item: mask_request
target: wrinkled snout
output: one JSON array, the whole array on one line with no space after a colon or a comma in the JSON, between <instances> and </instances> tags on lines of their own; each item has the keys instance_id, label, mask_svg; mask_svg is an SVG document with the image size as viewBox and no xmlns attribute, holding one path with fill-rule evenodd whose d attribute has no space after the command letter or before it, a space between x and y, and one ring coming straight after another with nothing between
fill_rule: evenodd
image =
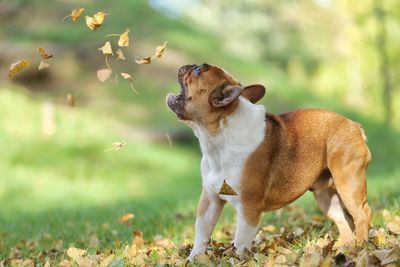
<instances>
[{"instance_id":1,"label":"wrinkled snout","mask_svg":"<svg viewBox=\"0 0 400 267\"><path fill-rule=\"evenodd\" d=\"M166 98L166 102L168 107L177 115L179 119L184 119L185 107L185 97L181 94L177 96L171 93L169 93Z\"/></svg>"}]
</instances>

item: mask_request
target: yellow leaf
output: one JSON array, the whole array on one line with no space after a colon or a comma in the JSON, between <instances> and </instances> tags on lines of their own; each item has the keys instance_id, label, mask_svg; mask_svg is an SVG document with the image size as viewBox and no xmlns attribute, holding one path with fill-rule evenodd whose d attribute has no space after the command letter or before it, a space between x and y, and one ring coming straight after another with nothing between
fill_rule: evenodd
<instances>
[{"instance_id":1,"label":"yellow leaf","mask_svg":"<svg viewBox=\"0 0 400 267\"><path fill-rule=\"evenodd\" d=\"M72 18L73 22L77 22L82 14L85 10L85 8L76 8L78 9L74 9L71 13Z\"/></svg>"},{"instance_id":2,"label":"yellow leaf","mask_svg":"<svg viewBox=\"0 0 400 267\"><path fill-rule=\"evenodd\" d=\"M134 214L130 213L126 213L128 214L125 214L119 217L118 221L122 224L134 218Z\"/></svg>"},{"instance_id":3,"label":"yellow leaf","mask_svg":"<svg viewBox=\"0 0 400 267\"><path fill-rule=\"evenodd\" d=\"M221 186L221 187L218 194L225 195L237 195L237 193L227 184L225 180L224 180L222 185Z\"/></svg>"},{"instance_id":4,"label":"yellow leaf","mask_svg":"<svg viewBox=\"0 0 400 267\"><path fill-rule=\"evenodd\" d=\"M126 30L126 31L120 35L119 39L118 44L120 47L128 47L129 45L129 31L131 30L127 29Z\"/></svg>"},{"instance_id":5,"label":"yellow leaf","mask_svg":"<svg viewBox=\"0 0 400 267\"><path fill-rule=\"evenodd\" d=\"M100 51L103 51L101 52L105 55L113 55L112 47L110 42L108 41L101 47L97 49Z\"/></svg>"},{"instance_id":6,"label":"yellow leaf","mask_svg":"<svg viewBox=\"0 0 400 267\"><path fill-rule=\"evenodd\" d=\"M157 46L156 48L156 52L154 56L154 57L161 58L166 48L167 42L163 42L165 43L161 46Z\"/></svg>"},{"instance_id":7,"label":"yellow leaf","mask_svg":"<svg viewBox=\"0 0 400 267\"><path fill-rule=\"evenodd\" d=\"M137 60L134 61L138 64L150 64L151 62L151 57L145 57L145 58Z\"/></svg>"},{"instance_id":8,"label":"yellow leaf","mask_svg":"<svg viewBox=\"0 0 400 267\"><path fill-rule=\"evenodd\" d=\"M94 17L88 16L85 17L86 23L87 26L93 31L100 27L103 24L105 16L108 15L107 13L103 12L97 12L97 13L92 16Z\"/></svg>"},{"instance_id":9,"label":"yellow leaf","mask_svg":"<svg viewBox=\"0 0 400 267\"><path fill-rule=\"evenodd\" d=\"M79 249L74 247L70 247L67 251L67 255L71 258L80 266L95 266L94 263L94 261L88 258L83 257L83 256L86 252L86 250Z\"/></svg>"},{"instance_id":10,"label":"yellow leaf","mask_svg":"<svg viewBox=\"0 0 400 267\"><path fill-rule=\"evenodd\" d=\"M104 82L109 79L109 78L112 73L112 71L111 70L106 68L107 69L101 69L97 71L97 78L100 80L98 81Z\"/></svg>"},{"instance_id":11,"label":"yellow leaf","mask_svg":"<svg viewBox=\"0 0 400 267\"><path fill-rule=\"evenodd\" d=\"M72 21L75 22L77 22L80 18L80 17L85 10L85 8L79 8L72 10L70 14L66 16L62 19L62 23L66 18L71 17L72 17Z\"/></svg>"},{"instance_id":12,"label":"yellow leaf","mask_svg":"<svg viewBox=\"0 0 400 267\"><path fill-rule=\"evenodd\" d=\"M68 93L67 96L67 102L69 106L74 107L75 107L75 105L76 97L73 95Z\"/></svg>"},{"instance_id":13,"label":"yellow leaf","mask_svg":"<svg viewBox=\"0 0 400 267\"><path fill-rule=\"evenodd\" d=\"M23 60L19 60L19 61L12 64L11 65L9 69L8 76L10 78L14 77L15 75L30 65L30 61L25 59L21 59Z\"/></svg>"},{"instance_id":14,"label":"yellow leaf","mask_svg":"<svg viewBox=\"0 0 400 267\"><path fill-rule=\"evenodd\" d=\"M40 55L43 59L48 59L53 57L53 55L51 54L47 54L44 49L45 48L37 48L37 50Z\"/></svg>"},{"instance_id":15,"label":"yellow leaf","mask_svg":"<svg viewBox=\"0 0 400 267\"><path fill-rule=\"evenodd\" d=\"M51 65L43 61L41 61L38 67L39 70L43 70L48 68L48 67Z\"/></svg>"},{"instance_id":16,"label":"yellow leaf","mask_svg":"<svg viewBox=\"0 0 400 267\"><path fill-rule=\"evenodd\" d=\"M381 229L376 230L374 234L373 240L372 241L376 246L380 247L386 244L386 234L383 228L379 228Z\"/></svg>"},{"instance_id":17,"label":"yellow leaf","mask_svg":"<svg viewBox=\"0 0 400 267\"><path fill-rule=\"evenodd\" d=\"M126 60L126 59L121 49L118 49L116 52L117 56L117 60Z\"/></svg>"}]
</instances>

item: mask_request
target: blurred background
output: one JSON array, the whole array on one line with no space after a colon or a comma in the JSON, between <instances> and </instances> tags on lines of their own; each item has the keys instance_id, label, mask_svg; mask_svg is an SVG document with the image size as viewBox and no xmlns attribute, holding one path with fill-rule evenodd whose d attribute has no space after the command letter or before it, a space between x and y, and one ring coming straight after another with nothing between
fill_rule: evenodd
<instances>
[{"instance_id":1,"label":"blurred background","mask_svg":"<svg viewBox=\"0 0 400 267\"><path fill-rule=\"evenodd\" d=\"M396 0L292 0L278 1L146 0L107 1L103 0L2 0L0 7L0 258L9 255L19 248L21 253L30 253L20 242L33 242L41 248L77 246L114 248L130 241L132 229L140 229L148 239L161 234L178 242L192 239L196 205L201 189L199 169L200 151L193 134L165 106L166 93L180 91L175 74L182 64L205 62L222 66L244 84L261 83L269 88L262 102L270 113L278 113L301 107L320 107L341 113L362 124L366 131L373 159L368 172L369 200L374 211L385 208L399 214L400 149L400 2ZM116 49L117 38L104 35L123 32L130 28L131 46L123 49L127 61L108 60L114 75L121 72L131 73L137 94L133 93L127 80L101 82L96 78L96 71L107 66L99 49L108 39ZM137 65L133 59L152 55L156 46L164 42L168 42L164 56L149 65ZM97 31L89 31L83 18L98 11L110 13ZM10 64L24 58L31 59L31 66L10 80L7 76ZM305 217L318 213L311 194L307 194L294 204L306 208ZM40 71L36 68L41 60L36 50L40 46L53 55L48 69ZM75 23L68 19L61 24L62 18L78 6L87 9L80 21ZM272 212L265 216L265 222L285 225L283 214ZM233 217L232 208L227 208L218 227L230 222ZM120 215L132 212L136 217L123 225L117 221ZM77 94L75 107L69 107L66 98L68 93ZM127 142L124 148L103 152L115 142ZM380 219L375 217L374 222L380 224Z\"/></svg>"}]
</instances>

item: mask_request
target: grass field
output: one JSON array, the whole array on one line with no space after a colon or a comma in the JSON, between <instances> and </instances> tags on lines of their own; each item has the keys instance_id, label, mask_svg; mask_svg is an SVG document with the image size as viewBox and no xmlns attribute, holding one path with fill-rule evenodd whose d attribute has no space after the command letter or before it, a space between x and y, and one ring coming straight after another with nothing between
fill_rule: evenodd
<instances>
[{"instance_id":1,"label":"grass field","mask_svg":"<svg viewBox=\"0 0 400 267\"><path fill-rule=\"evenodd\" d=\"M176 57L191 61L186 63L208 61L225 66L245 82L258 81L267 82L270 90L263 102L269 112L277 113L300 107L321 107L339 112L364 125L373 157L368 174L369 203L375 213L373 221L377 227L386 227L381 211L385 209L395 215L400 215L400 134L398 129L387 127L381 122L347 106L334 99L315 95L311 90L293 83L278 69L260 62L251 62L225 54L211 35L193 29L185 23L164 17L137 1L127 1L126 6L116 6L101 0L95 6L91 4L91 11L103 8L113 14L122 14L118 20L111 20L105 31L86 37L86 33L67 24L62 34L54 27L27 28L16 32L12 41L18 43L31 43L32 47L45 41L64 44L72 49L84 38L85 43L100 43L105 33L124 30L127 21L136 26L139 46L156 45L165 40L169 41L165 62L161 62L152 69L134 69L140 74L134 85L140 93L135 96L125 83L99 85L89 67L82 69L79 80L86 87L80 94L77 107L72 108L63 103L67 90L64 83L58 90L34 92L27 87L0 80L0 260L5 259L32 259L41 266L48 260L54 265L67 258L66 251L69 247L83 248L93 255L99 252L107 254L123 253L125 246L131 244L133 230L141 230L145 240L165 238L177 244L193 243L193 229L197 200L202 189L199 169L200 153L195 140L187 144L168 143L165 133L179 132L190 133L165 106L164 97L168 91L178 91L175 76L177 65L167 63ZM288 208L266 214L263 224L292 229L299 227L307 228L307 236L302 235L292 249L301 255L307 241L333 230L330 222L321 222L317 228L304 227L319 212L309 192ZM47 137L41 133L42 113L43 105L48 101L54 101L57 131L53 136ZM221 234L234 222L232 208L226 207L215 237L228 243L227 238ZM51 4L42 12L44 1L34 1L31 7L40 16L57 4ZM119 150L105 151L115 141L126 141L127 146ZM136 217L123 224L118 222L119 216L132 212ZM162 137L158 142L145 137L147 133L156 133ZM60 18L65 9L48 16ZM2 28L3 34L11 30L11 24ZM143 13L149 14L144 23L139 16ZM122 12L124 8L134 10L132 15ZM152 79L153 71L160 75L160 79ZM150 262L158 262L156 257Z\"/></svg>"}]
</instances>

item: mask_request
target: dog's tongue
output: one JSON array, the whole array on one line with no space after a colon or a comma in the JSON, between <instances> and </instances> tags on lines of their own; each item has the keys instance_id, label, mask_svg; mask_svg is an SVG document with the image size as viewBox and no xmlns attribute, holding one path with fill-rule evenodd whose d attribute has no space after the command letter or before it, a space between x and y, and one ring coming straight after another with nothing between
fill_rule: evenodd
<instances>
[{"instance_id":1,"label":"dog's tongue","mask_svg":"<svg viewBox=\"0 0 400 267\"><path fill-rule=\"evenodd\" d=\"M178 80L180 84L182 89L183 89L183 78L186 73L191 69L197 65L194 64L192 65L185 65L181 67L178 71Z\"/></svg>"}]
</instances>

